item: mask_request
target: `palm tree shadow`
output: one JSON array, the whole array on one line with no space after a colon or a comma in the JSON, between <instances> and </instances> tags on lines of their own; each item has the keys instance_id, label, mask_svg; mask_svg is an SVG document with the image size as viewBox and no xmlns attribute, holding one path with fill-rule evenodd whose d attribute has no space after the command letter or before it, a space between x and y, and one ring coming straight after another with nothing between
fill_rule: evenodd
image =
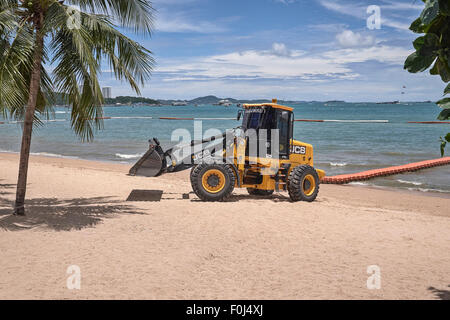
<instances>
[{"instance_id":1,"label":"palm tree shadow","mask_svg":"<svg viewBox=\"0 0 450 320\"><path fill-rule=\"evenodd\" d=\"M0 228L9 231L15 231L39 227L60 231L80 230L89 227L93 227L106 218L112 218L118 214L145 214L136 210L136 208L121 201L111 199L111 197L96 197L92 198L81 198L60 200L52 198L39 198L26 201L26 217L21 217L12 215L12 210L13 202L4 198L0 198Z\"/></svg>"},{"instance_id":2,"label":"palm tree shadow","mask_svg":"<svg viewBox=\"0 0 450 320\"><path fill-rule=\"evenodd\" d=\"M10 193L10 189L13 189L15 188L15 185L13 184L4 184L0 183L0 195L5 195L12 194L12 190Z\"/></svg>"},{"instance_id":3,"label":"palm tree shadow","mask_svg":"<svg viewBox=\"0 0 450 320\"><path fill-rule=\"evenodd\" d=\"M450 300L450 290L441 290L433 287L429 287L428 290L430 291L437 297L441 300ZM448 287L450 288L450 284Z\"/></svg>"}]
</instances>

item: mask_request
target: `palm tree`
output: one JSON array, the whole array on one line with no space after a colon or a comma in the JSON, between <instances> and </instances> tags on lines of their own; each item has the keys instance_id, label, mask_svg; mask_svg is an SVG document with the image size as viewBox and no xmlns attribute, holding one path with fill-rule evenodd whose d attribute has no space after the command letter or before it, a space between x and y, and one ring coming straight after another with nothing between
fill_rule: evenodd
<instances>
[{"instance_id":1,"label":"palm tree","mask_svg":"<svg viewBox=\"0 0 450 320\"><path fill-rule=\"evenodd\" d=\"M103 98L98 80L102 62L108 63L116 78L128 82L136 93L140 94L139 86L149 79L154 63L151 52L118 31L118 27L150 36L153 28L152 22L153 12L151 1L141 0L0 0L0 111L3 115L23 120L23 131L15 206L14 213L18 215L25 215L24 208L30 148L33 124L40 124L39 115L48 115L51 111L50 102L53 92L62 93L67 103L71 105L71 126L83 141L92 140L95 129L101 129L103 124L101 120ZM53 70L47 73L46 67Z\"/></svg>"}]
</instances>

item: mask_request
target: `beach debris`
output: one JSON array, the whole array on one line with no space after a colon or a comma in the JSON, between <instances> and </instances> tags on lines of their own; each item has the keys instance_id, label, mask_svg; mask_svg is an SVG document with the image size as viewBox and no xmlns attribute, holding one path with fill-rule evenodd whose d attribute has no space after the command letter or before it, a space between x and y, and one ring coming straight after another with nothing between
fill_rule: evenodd
<instances>
[{"instance_id":1,"label":"beach debris","mask_svg":"<svg viewBox=\"0 0 450 320\"><path fill-rule=\"evenodd\" d=\"M160 202L164 191L160 190L132 190L126 201L137 201L154 202Z\"/></svg>"}]
</instances>

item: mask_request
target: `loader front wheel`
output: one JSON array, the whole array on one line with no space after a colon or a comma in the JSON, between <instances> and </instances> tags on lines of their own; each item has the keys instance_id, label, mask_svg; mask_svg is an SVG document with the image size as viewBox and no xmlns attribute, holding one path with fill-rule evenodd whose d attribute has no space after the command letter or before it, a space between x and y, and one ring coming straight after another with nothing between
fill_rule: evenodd
<instances>
[{"instance_id":1,"label":"loader front wheel","mask_svg":"<svg viewBox=\"0 0 450 320\"><path fill-rule=\"evenodd\" d=\"M301 165L294 168L291 172L289 176L288 183L288 189L289 195L292 201L304 201L311 202L315 200L318 194L319 190L319 184L320 182L319 177L315 169L308 165Z\"/></svg>"},{"instance_id":2,"label":"loader front wheel","mask_svg":"<svg viewBox=\"0 0 450 320\"><path fill-rule=\"evenodd\" d=\"M218 164L208 164L204 163L196 166L192 171L190 177L192 188L196 195L203 201L223 201L230 197L234 189L236 179L233 168L227 164L222 165Z\"/></svg>"}]
</instances>

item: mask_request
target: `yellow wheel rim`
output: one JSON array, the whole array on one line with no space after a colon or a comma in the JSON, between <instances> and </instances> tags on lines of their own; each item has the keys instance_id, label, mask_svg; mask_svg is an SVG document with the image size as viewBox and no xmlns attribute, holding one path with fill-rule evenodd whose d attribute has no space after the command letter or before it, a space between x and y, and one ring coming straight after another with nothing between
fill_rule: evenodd
<instances>
[{"instance_id":1,"label":"yellow wheel rim","mask_svg":"<svg viewBox=\"0 0 450 320\"><path fill-rule=\"evenodd\" d=\"M202 177L202 185L205 190L210 193L217 193L224 189L226 180L225 176L222 171L221 171L217 169L210 169L205 172Z\"/></svg>"},{"instance_id":2,"label":"yellow wheel rim","mask_svg":"<svg viewBox=\"0 0 450 320\"><path fill-rule=\"evenodd\" d=\"M310 174L309 174L305 176L305 177L302 184L303 192L306 196L310 196L314 193L316 186L316 182L314 176L313 176Z\"/></svg>"}]
</instances>

